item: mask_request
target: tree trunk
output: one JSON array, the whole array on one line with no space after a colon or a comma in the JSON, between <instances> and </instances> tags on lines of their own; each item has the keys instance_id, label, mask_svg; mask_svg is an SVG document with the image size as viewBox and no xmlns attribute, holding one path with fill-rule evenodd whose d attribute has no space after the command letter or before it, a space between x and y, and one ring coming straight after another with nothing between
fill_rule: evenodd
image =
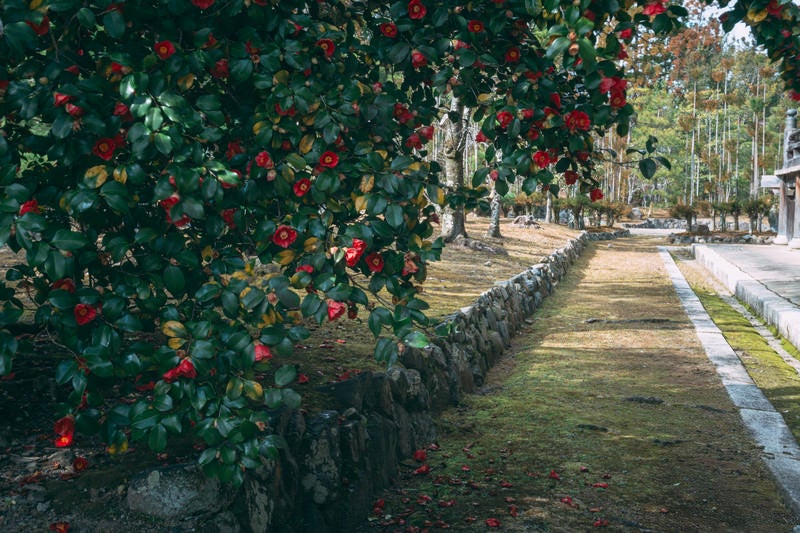
<instances>
[{"instance_id":1,"label":"tree trunk","mask_svg":"<svg viewBox=\"0 0 800 533\"><path fill-rule=\"evenodd\" d=\"M463 105L458 98L453 98L450 108L449 119L445 121L444 155L445 159L444 163L445 185L450 191L464 186L465 181L464 156L464 148L466 143L465 110ZM465 212L462 204L455 208L445 207L442 212L441 223L441 236L445 242L451 242L459 236L467 237L465 222Z\"/></svg>"},{"instance_id":2,"label":"tree trunk","mask_svg":"<svg viewBox=\"0 0 800 533\"><path fill-rule=\"evenodd\" d=\"M491 194L491 208L489 225L486 236L494 238L502 238L500 231L501 198L494 188Z\"/></svg>"},{"instance_id":3,"label":"tree trunk","mask_svg":"<svg viewBox=\"0 0 800 533\"><path fill-rule=\"evenodd\" d=\"M546 192L546 206L544 222L549 223L551 222L552 202L552 195L548 192ZM558 223L558 217L554 217L556 218L556 223Z\"/></svg>"}]
</instances>

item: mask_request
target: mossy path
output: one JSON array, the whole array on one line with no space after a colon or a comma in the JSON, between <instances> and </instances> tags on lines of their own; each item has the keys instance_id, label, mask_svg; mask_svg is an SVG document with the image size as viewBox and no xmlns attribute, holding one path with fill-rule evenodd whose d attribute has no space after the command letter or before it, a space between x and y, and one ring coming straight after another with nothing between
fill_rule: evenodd
<instances>
[{"instance_id":1,"label":"mossy path","mask_svg":"<svg viewBox=\"0 0 800 533\"><path fill-rule=\"evenodd\" d=\"M428 475L412 474L419 464L409 464L397 487L377 500L375 516L367 530L414 531L448 526L459 531L501 529L508 531L590 531L600 527L616 531L791 532L794 523L747 432L705 354L665 272L656 247L663 242L643 237L591 245L555 292L534 316L533 324L519 335L512 351L493 372L481 395L470 396L461 408L442 415L439 447L427 452Z\"/></svg>"}]
</instances>

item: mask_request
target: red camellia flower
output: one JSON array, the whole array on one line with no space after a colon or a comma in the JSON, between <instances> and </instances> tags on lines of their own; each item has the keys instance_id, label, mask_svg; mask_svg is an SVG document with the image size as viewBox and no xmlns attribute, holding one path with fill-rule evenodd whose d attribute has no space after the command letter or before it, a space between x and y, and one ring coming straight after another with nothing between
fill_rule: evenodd
<instances>
[{"instance_id":1,"label":"red camellia flower","mask_svg":"<svg viewBox=\"0 0 800 533\"><path fill-rule=\"evenodd\" d=\"M648 16L655 16L663 13L666 11L666 7L664 5L664 0L656 0L647 4L642 11L642 14Z\"/></svg>"},{"instance_id":2,"label":"red camellia flower","mask_svg":"<svg viewBox=\"0 0 800 533\"><path fill-rule=\"evenodd\" d=\"M75 282L70 278L63 278L56 281L51 285L51 289L56 290L60 289L61 290L66 290L67 292L74 293L76 289Z\"/></svg>"},{"instance_id":3,"label":"red camellia flower","mask_svg":"<svg viewBox=\"0 0 800 533\"><path fill-rule=\"evenodd\" d=\"M192 4L201 9L207 9L214 5L215 1L216 0L191 0Z\"/></svg>"},{"instance_id":4,"label":"red camellia flower","mask_svg":"<svg viewBox=\"0 0 800 533\"><path fill-rule=\"evenodd\" d=\"M418 272L419 267L416 263L417 255L410 252L405 254L404 259L404 266L401 273L404 276Z\"/></svg>"},{"instance_id":5,"label":"red camellia flower","mask_svg":"<svg viewBox=\"0 0 800 533\"><path fill-rule=\"evenodd\" d=\"M327 299L327 312L329 321L333 321L339 318L345 314L346 310L346 306L344 303L335 301L331 299Z\"/></svg>"},{"instance_id":6,"label":"red camellia flower","mask_svg":"<svg viewBox=\"0 0 800 533\"><path fill-rule=\"evenodd\" d=\"M579 130L584 131L589 131L591 124L589 117L585 112L578 110L572 110L564 116L564 122L569 131L573 133Z\"/></svg>"},{"instance_id":7,"label":"red camellia flower","mask_svg":"<svg viewBox=\"0 0 800 533\"><path fill-rule=\"evenodd\" d=\"M215 63L214 67L210 71L212 76L219 79L225 79L230 76L229 67L229 63L226 58L222 58Z\"/></svg>"},{"instance_id":8,"label":"red camellia flower","mask_svg":"<svg viewBox=\"0 0 800 533\"><path fill-rule=\"evenodd\" d=\"M301 197L305 195L309 191L311 187L311 180L308 178L302 178L296 182L293 186L293 190L296 196Z\"/></svg>"},{"instance_id":9,"label":"red camellia flower","mask_svg":"<svg viewBox=\"0 0 800 533\"><path fill-rule=\"evenodd\" d=\"M258 362L264 361L272 359L273 355L270 348L265 345L260 343L256 343L254 347L254 353L255 361Z\"/></svg>"},{"instance_id":10,"label":"red camellia flower","mask_svg":"<svg viewBox=\"0 0 800 533\"><path fill-rule=\"evenodd\" d=\"M40 23L37 24L30 21L26 21L27 25L32 28L35 33L40 36L47 34L49 32L50 24L49 18L46 14Z\"/></svg>"},{"instance_id":11,"label":"red camellia flower","mask_svg":"<svg viewBox=\"0 0 800 533\"><path fill-rule=\"evenodd\" d=\"M612 108L616 109L620 109L626 105L626 97L624 92L618 91L612 91L609 98L609 104Z\"/></svg>"},{"instance_id":12,"label":"red camellia flower","mask_svg":"<svg viewBox=\"0 0 800 533\"><path fill-rule=\"evenodd\" d=\"M74 472L81 472L87 469L89 465L88 460L84 457L79 456L74 459L72 463L72 467Z\"/></svg>"},{"instance_id":13,"label":"red camellia flower","mask_svg":"<svg viewBox=\"0 0 800 533\"><path fill-rule=\"evenodd\" d=\"M234 220L234 216L237 210L236 208L230 208L222 211L221 216L223 220L228 227L232 229L236 227L235 221Z\"/></svg>"},{"instance_id":14,"label":"red camellia flower","mask_svg":"<svg viewBox=\"0 0 800 533\"><path fill-rule=\"evenodd\" d=\"M373 272L380 272L383 270L385 262L381 254L375 252L368 255L365 259L367 265L369 269Z\"/></svg>"},{"instance_id":15,"label":"red camellia flower","mask_svg":"<svg viewBox=\"0 0 800 533\"><path fill-rule=\"evenodd\" d=\"M335 43L330 39L325 38L317 41L316 44L323 52L326 57L331 58L335 51Z\"/></svg>"},{"instance_id":16,"label":"red camellia flower","mask_svg":"<svg viewBox=\"0 0 800 533\"><path fill-rule=\"evenodd\" d=\"M309 382L309 378L306 374L302 373L298 373L297 380L298 384L305 384Z\"/></svg>"},{"instance_id":17,"label":"red camellia flower","mask_svg":"<svg viewBox=\"0 0 800 533\"><path fill-rule=\"evenodd\" d=\"M500 127L504 129L508 127L508 126L514 117L512 113L508 111L501 111L496 114L496 117Z\"/></svg>"},{"instance_id":18,"label":"red camellia flower","mask_svg":"<svg viewBox=\"0 0 800 533\"><path fill-rule=\"evenodd\" d=\"M633 35L633 29L632 28L628 28L621 30L618 34L619 39L627 40L631 39Z\"/></svg>"},{"instance_id":19,"label":"red camellia flower","mask_svg":"<svg viewBox=\"0 0 800 533\"><path fill-rule=\"evenodd\" d=\"M411 0L408 5L408 13L410 18L415 20L419 20L425 17L427 13L427 9L421 0Z\"/></svg>"},{"instance_id":20,"label":"red camellia flower","mask_svg":"<svg viewBox=\"0 0 800 533\"><path fill-rule=\"evenodd\" d=\"M618 92L624 92L627 87L627 80L622 79L616 76L610 77L603 77L600 84L599 89L601 93Z\"/></svg>"},{"instance_id":21,"label":"red camellia flower","mask_svg":"<svg viewBox=\"0 0 800 533\"><path fill-rule=\"evenodd\" d=\"M85 113L84 109L78 106L74 105L70 103L65 104L65 109L68 114L74 118L79 118Z\"/></svg>"},{"instance_id":22,"label":"red camellia flower","mask_svg":"<svg viewBox=\"0 0 800 533\"><path fill-rule=\"evenodd\" d=\"M501 523L499 519L495 518L489 518L485 520L485 524L489 527L497 528L501 527Z\"/></svg>"},{"instance_id":23,"label":"red camellia flower","mask_svg":"<svg viewBox=\"0 0 800 533\"><path fill-rule=\"evenodd\" d=\"M266 169L270 169L274 168L274 163L270 155L267 151L261 151L255 158L256 165L262 168Z\"/></svg>"},{"instance_id":24,"label":"red camellia flower","mask_svg":"<svg viewBox=\"0 0 800 533\"><path fill-rule=\"evenodd\" d=\"M111 138L100 138L94 145L92 149L93 154L102 159L107 161L112 159L115 151L117 147L116 140Z\"/></svg>"},{"instance_id":25,"label":"red camellia flower","mask_svg":"<svg viewBox=\"0 0 800 533\"><path fill-rule=\"evenodd\" d=\"M568 170L564 172L564 176L566 185L572 185L576 183L579 176L578 173L572 170Z\"/></svg>"},{"instance_id":26,"label":"red camellia flower","mask_svg":"<svg viewBox=\"0 0 800 533\"><path fill-rule=\"evenodd\" d=\"M505 61L508 63L515 63L521 60L521 53L518 47L511 47L506 51L505 56Z\"/></svg>"},{"instance_id":27,"label":"red camellia flower","mask_svg":"<svg viewBox=\"0 0 800 533\"><path fill-rule=\"evenodd\" d=\"M78 325L83 325L87 324L91 322L96 318L97 314L97 309L90 304L78 303L74 308L74 316Z\"/></svg>"},{"instance_id":28,"label":"red camellia flower","mask_svg":"<svg viewBox=\"0 0 800 533\"><path fill-rule=\"evenodd\" d=\"M319 161L319 165L326 168L334 168L338 165L339 161L338 155L334 152L330 151L325 151L320 157Z\"/></svg>"},{"instance_id":29,"label":"red camellia flower","mask_svg":"<svg viewBox=\"0 0 800 533\"><path fill-rule=\"evenodd\" d=\"M419 135L429 141L433 138L434 132L434 126L423 126L418 129L417 132Z\"/></svg>"},{"instance_id":30,"label":"red camellia flower","mask_svg":"<svg viewBox=\"0 0 800 533\"><path fill-rule=\"evenodd\" d=\"M421 68L427 65L428 61L426 56L422 52L414 51L411 55L411 63L413 68Z\"/></svg>"},{"instance_id":31,"label":"red camellia flower","mask_svg":"<svg viewBox=\"0 0 800 533\"><path fill-rule=\"evenodd\" d=\"M165 60L172 56L176 51L176 49L173 43L167 40L162 41L158 42L154 45L154 50L156 54L160 59Z\"/></svg>"},{"instance_id":32,"label":"red camellia flower","mask_svg":"<svg viewBox=\"0 0 800 533\"><path fill-rule=\"evenodd\" d=\"M546 151L540 150L535 152L532 157L534 162L541 168L547 167L550 162L549 154Z\"/></svg>"},{"instance_id":33,"label":"red camellia flower","mask_svg":"<svg viewBox=\"0 0 800 533\"><path fill-rule=\"evenodd\" d=\"M394 23L388 22L380 24L380 30L383 35L390 38L394 38L397 36L398 32L397 26Z\"/></svg>"},{"instance_id":34,"label":"red camellia flower","mask_svg":"<svg viewBox=\"0 0 800 533\"><path fill-rule=\"evenodd\" d=\"M424 464L413 471L413 475L426 475L430 473L430 466L426 464Z\"/></svg>"},{"instance_id":35,"label":"red camellia flower","mask_svg":"<svg viewBox=\"0 0 800 533\"><path fill-rule=\"evenodd\" d=\"M20 206L19 211L19 217L29 212L37 214L41 213L40 212L39 206L36 199L32 199L25 202Z\"/></svg>"},{"instance_id":36,"label":"red camellia flower","mask_svg":"<svg viewBox=\"0 0 800 533\"><path fill-rule=\"evenodd\" d=\"M468 32L477 33L484 31L485 27L483 22L479 20L470 20L467 25Z\"/></svg>"},{"instance_id":37,"label":"red camellia flower","mask_svg":"<svg viewBox=\"0 0 800 533\"><path fill-rule=\"evenodd\" d=\"M413 454L413 459L417 462L424 463L427 459L427 455L426 450L422 449L417 449Z\"/></svg>"},{"instance_id":38,"label":"red camellia flower","mask_svg":"<svg viewBox=\"0 0 800 533\"><path fill-rule=\"evenodd\" d=\"M122 121L132 121L133 117L130 111L128 106L123 103L120 102L116 103L113 111L113 115L122 117Z\"/></svg>"},{"instance_id":39,"label":"red camellia flower","mask_svg":"<svg viewBox=\"0 0 800 533\"><path fill-rule=\"evenodd\" d=\"M348 266L352 267L356 265L360 259L366 249L366 244L363 240L359 239L353 239L352 247L346 248L345 255L346 262Z\"/></svg>"},{"instance_id":40,"label":"red camellia flower","mask_svg":"<svg viewBox=\"0 0 800 533\"><path fill-rule=\"evenodd\" d=\"M412 133L406 140L404 144L408 148L421 149L423 148L423 144L420 137L417 133Z\"/></svg>"},{"instance_id":41,"label":"red camellia flower","mask_svg":"<svg viewBox=\"0 0 800 533\"><path fill-rule=\"evenodd\" d=\"M282 225L276 229L276 231L272 237L272 242L280 247L287 248L297 239L297 231L290 226Z\"/></svg>"},{"instance_id":42,"label":"red camellia flower","mask_svg":"<svg viewBox=\"0 0 800 533\"><path fill-rule=\"evenodd\" d=\"M478 142L487 142L488 140L487 136L482 132L484 131L480 131L476 134L475 141Z\"/></svg>"},{"instance_id":43,"label":"red camellia flower","mask_svg":"<svg viewBox=\"0 0 800 533\"><path fill-rule=\"evenodd\" d=\"M72 97L68 95L60 93L54 93L54 103L55 107L60 107L71 101Z\"/></svg>"},{"instance_id":44,"label":"red camellia flower","mask_svg":"<svg viewBox=\"0 0 800 533\"><path fill-rule=\"evenodd\" d=\"M590 190L590 198L592 202L595 202L601 200L604 196L601 190L597 188Z\"/></svg>"},{"instance_id":45,"label":"red camellia flower","mask_svg":"<svg viewBox=\"0 0 800 533\"><path fill-rule=\"evenodd\" d=\"M302 272L300 271L306 272L310 274L314 272L314 268L312 265L308 264L303 264L305 265L298 265L296 268L296 272Z\"/></svg>"},{"instance_id":46,"label":"red camellia flower","mask_svg":"<svg viewBox=\"0 0 800 533\"><path fill-rule=\"evenodd\" d=\"M162 377L167 383L171 383L182 377L193 379L197 377L197 373L193 363L190 358L185 358L174 368L164 373Z\"/></svg>"},{"instance_id":47,"label":"red camellia flower","mask_svg":"<svg viewBox=\"0 0 800 533\"><path fill-rule=\"evenodd\" d=\"M49 524L49 529L56 533L68 533L70 526L69 522L60 521Z\"/></svg>"},{"instance_id":48,"label":"red camellia flower","mask_svg":"<svg viewBox=\"0 0 800 533\"><path fill-rule=\"evenodd\" d=\"M62 436L70 436L74 434L75 428L75 419L73 415L66 415L55 422L54 427L54 431L57 435Z\"/></svg>"}]
</instances>

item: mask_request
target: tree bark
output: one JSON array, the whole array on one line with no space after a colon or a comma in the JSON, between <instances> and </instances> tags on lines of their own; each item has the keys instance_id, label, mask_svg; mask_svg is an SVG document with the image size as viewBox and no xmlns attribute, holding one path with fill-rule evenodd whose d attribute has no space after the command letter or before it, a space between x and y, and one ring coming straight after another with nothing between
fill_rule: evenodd
<instances>
[{"instance_id":1,"label":"tree bark","mask_svg":"<svg viewBox=\"0 0 800 533\"><path fill-rule=\"evenodd\" d=\"M465 179L464 158L464 148L466 143L465 108L458 98L453 98L450 108L449 118L445 122L444 155L445 159L444 163L445 185L450 191L464 186ZM465 212L462 204L454 208L444 207L441 218L441 236L445 242L451 242L460 236L468 237L465 225Z\"/></svg>"},{"instance_id":2,"label":"tree bark","mask_svg":"<svg viewBox=\"0 0 800 533\"><path fill-rule=\"evenodd\" d=\"M502 238L500 231L501 198L494 188L491 194L491 202L490 221L486 236L494 238Z\"/></svg>"}]
</instances>

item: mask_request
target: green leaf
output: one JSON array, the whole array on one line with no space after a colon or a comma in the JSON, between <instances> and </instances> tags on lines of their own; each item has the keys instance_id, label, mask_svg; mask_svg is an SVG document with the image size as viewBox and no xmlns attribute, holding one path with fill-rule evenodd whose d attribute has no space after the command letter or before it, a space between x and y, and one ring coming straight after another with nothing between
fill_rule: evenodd
<instances>
[{"instance_id":1,"label":"green leaf","mask_svg":"<svg viewBox=\"0 0 800 533\"><path fill-rule=\"evenodd\" d=\"M293 382L296 378L296 368L291 365L284 365L276 371L275 376L275 383L277 387L284 387L289 384Z\"/></svg>"},{"instance_id":2,"label":"green leaf","mask_svg":"<svg viewBox=\"0 0 800 533\"><path fill-rule=\"evenodd\" d=\"M426 347L429 345L429 341L427 337L422 333L418 331L413 331L407 335L403 338L403 342L407 345L412 347L421 349Z\"/></svg>"},{"instance_id":3,"label":"green leaf","mask_svg":"<svg viewBox=\"0 0 800 533\"><path fill-rule=\"evenodd\" d=\"M164 133L158 133L155 135L154 142L157 150L164 155L169 155L173 148L173 141L169 136Z\"/></svg>"},{"instance_id":4,"label":"green leaf","mask_svg":"<svg viewBox=\"0 0 800 533\"><path fill-rule=\"evenodd\" d=\"M131 423L131 427L135 429L145 430L156 426L161 416L159 412L154 409L144 409L143 411L135 415Z\"/></svg>"},{"instance_id":5,"label":"green leaf","mask_svg":"<svg viewBox=\"0 0 800 533\"><path fill-rule=\"evenodd\" d=\"M386 221L393 227L397 229L404 227L405 223L403 209L400 205L392 204L387 207L384 213Z\"/></svg>"},{"instance_id":6,"label":"green leaf","mask_svg":"<svg viewBox=\"0 0 800 533\"><path fill-rule=\"evenodd\" d=\"M155 395L153 399L153 407L157 410L161 412L165 412L171 410L173 407L173 400L171 396L166 393Z\"/></svg>"},{"instance_id":7,"label":"green leaf","mask_svg":"<svg viewBox=\"0 0 800 533\"><path fill-rule=\"evenodd\" d=\"M656 162L651 158L647 158L640 161L638 165L643 177L647 179L651 179L654 175L657 169Z\"/></svg>"},{"instance_id":8,"label":"green leaf","mask_svg":"<svg viewBox=\"0 0 800 533\"><path fill-rule=\"evenodd\" d=\"M83 234L64 229L56 231L51 241L51 244L60 250L73 251L80 249L88 244L86 237Z\"/></svg>"},{"instance_id":9,"label":"green leaf","mask_svg":"<svg viewBox=\"0 0 800 533\"><path fill-rule=\"evenodd\" d=\"M167 433L166 429L162 424L158 424L150 431L148 439L148 445L154 452L162 452L166 448L167 440Z\"/></svg>"},{"instance_id":10,"label":"green leaf","mask_svg":"<svg viewBox=\"0 0 800 533\"><path fill-rule=\"evenodd\" d=\"M79 10L77 14L77 18L79 22L83 27L91 30L95 30L96 21L95 14L88 8L84 7Z\"/></svg>"},{"instance_id":11,"label":"green leaf","mask_svg":"<svg viewBox=\"0 0 800 533\"><path fill-rule=\"evenodd\" d=\"M174 265L170 265L165 268L163 276L165 286L170 293L174 296L180 296L184 292L186 284L182 269Z\"/></svg>"},{"instance_id":12,"label":"green leaf","mask_svg":"<svg viewBox=\"0 0 800 533\"><path fill-rule=\"evenodd\" d=\"M102 21L103 25L107 33L113 38L118 39L124 35L126 27L126 23L122 13L118 10L114 9L109 11L103 16Z\"/></svg>"}]
</instances>

